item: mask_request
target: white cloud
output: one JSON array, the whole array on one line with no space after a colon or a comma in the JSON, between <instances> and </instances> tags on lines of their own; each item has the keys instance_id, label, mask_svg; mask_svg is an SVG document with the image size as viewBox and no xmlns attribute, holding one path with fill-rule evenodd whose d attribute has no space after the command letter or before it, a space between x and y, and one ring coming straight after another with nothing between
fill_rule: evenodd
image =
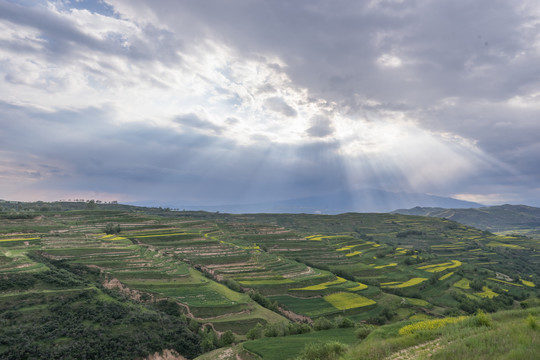
<instances>
[{"instance_id":1,"label":"white cloud","mask_svg":"<svg viewBox=\"0 0 540 360\"><path fill-rule=\"evenodd\" d=\"M391 68L397 68L401 66L402 64L402 60L398 57L394 55L388 54L383 54L377 59L377 63L381 66Z\"/></svg>"}]
</instances>

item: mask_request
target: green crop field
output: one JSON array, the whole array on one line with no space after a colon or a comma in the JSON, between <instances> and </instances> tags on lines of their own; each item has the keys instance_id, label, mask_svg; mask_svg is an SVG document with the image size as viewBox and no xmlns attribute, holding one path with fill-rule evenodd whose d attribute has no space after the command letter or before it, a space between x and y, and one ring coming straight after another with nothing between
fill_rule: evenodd
<instances>
[{"instance_id":1,"label":"green crop field","mask_svg":"<svg viewBox=\"0 0 540 360\"><path fill-rule=\"evenodd\" d=\"M291 359L298 355L305 346L310 343L333 341L338 341L346 344L351 345L357 342L353 329L334 329L330 330L313 332L306 334L289 336L282 338L271 338L246 342L243 345L244 348L260 356L266 360L276 360Z\"/></svg>"}]
</instances>

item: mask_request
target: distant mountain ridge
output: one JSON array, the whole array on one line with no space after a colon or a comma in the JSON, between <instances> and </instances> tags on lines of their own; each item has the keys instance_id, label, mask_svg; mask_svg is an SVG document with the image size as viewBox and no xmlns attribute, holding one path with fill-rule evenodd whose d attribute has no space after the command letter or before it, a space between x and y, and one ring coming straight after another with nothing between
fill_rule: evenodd
<instances>
[{"instance_id":1,"label":"distant mountain ridge","mask_svg":"<svg viewBox=\"0 0 540 360\"><path fill-rule=\"evenodd\" d=\"M521 232L528 235L536 234L540 234L540 208L523 205L513 205L505 204L505 205L463 209L452 208L448 209L437 207L416 207L408 209L401 209L393 211L393 213L444 218L481 229L496 232L505 232L512 231ZM530 231L523 232L525 229Z\"/></svg>"},{"instance_id":2,"label":"distant mountain ridge","mask_svg":"<svg viewBox=\"0 0 540 360\"><path fill-rule=\"evenodd\" d=\"M246 204L215 205L207 206L168 204L162 206L191 210L219 211L229 213L295 213L318 214L327 214L331 215L350 212L389 212L398 208L406 208L416 206L450 208L471 208L484 206L477 203L459 200L451 198L418 193L394 192L376 189L359 189L361 190L341 191L325 195L305 197L273 202ZM141 203L134 203L141 206Z\"/></svg>"}]
</instances>

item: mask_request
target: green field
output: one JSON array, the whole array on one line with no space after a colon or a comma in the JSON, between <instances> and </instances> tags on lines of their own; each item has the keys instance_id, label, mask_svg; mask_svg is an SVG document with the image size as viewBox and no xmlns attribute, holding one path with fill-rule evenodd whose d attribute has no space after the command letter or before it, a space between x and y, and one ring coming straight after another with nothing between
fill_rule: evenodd
<instances>
[{"instance_id":1,"label":"green field","mask_svg":"<svg viewBox=\"0 0 540 360\"><path fill-rule=\"evenodd\" d=\"M354 345L358 340L354 334L354 329L333 329L322 331L312 332L307 334L287 336L287 337L268 338L245 342L243 345L244 348L260 356L266 360L276 360L291 359L298 355L307 344L311 343L333 341L338 341L348 345Z\"/></svg>"}]
</instances>

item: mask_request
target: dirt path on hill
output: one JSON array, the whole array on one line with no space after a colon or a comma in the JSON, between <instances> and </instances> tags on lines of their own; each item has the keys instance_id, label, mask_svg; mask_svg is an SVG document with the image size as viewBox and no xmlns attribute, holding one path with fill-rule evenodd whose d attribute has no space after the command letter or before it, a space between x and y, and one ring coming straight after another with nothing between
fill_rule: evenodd
<instances>
[{"instance_id":1,"label":"dirt path on hill","mask_svg":"<svg viewBox=\"0 0 540 360\"><path fill-rule=\"evenodd\" d=\"M432 341L421 344L401 350L383 359L386 360L412 360L417 359L421 356L424 357L424 356L431 357L437 350L441 348L440 341L441 340L437 339Z\"/></svg>"}]
</instances>

